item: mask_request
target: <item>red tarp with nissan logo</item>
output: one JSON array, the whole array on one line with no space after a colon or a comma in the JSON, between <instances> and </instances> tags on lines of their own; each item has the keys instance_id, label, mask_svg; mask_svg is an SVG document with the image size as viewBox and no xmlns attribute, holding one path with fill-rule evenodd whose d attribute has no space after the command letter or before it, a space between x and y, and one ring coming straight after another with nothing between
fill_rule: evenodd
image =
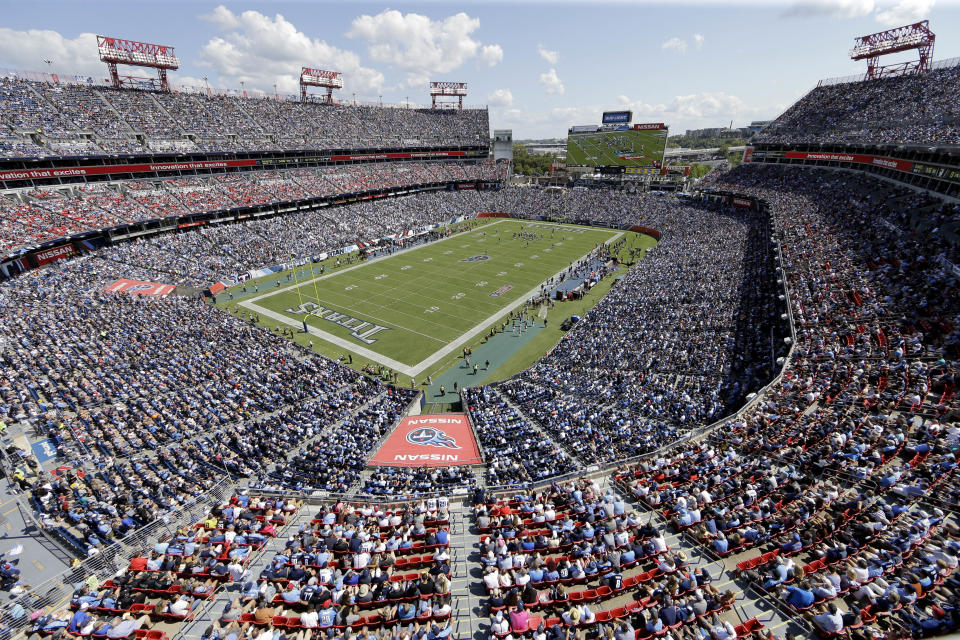
<instances>
[{"instance_id":1,"label":"red tarp with nissan logo","mask_svg":"<svg viewBox=\"0 0 960 640\"><path fill-rule=\"evenodd\" d=\"M176 288L174 285L148 282L125 279L118 279L103 290L106 292L119 292L128 293L133 295L154 296L165 296L170 294Z\"/></svg>"},{"instance_id":2,"label":"red tarp with nissan logo","mask_svg":"<svg viewBox=\"0 0 960 640\"><path fill-rule=\"evenodd\" d=\"M368 466L409 466L436 467L480 464L482 461L474 435L467 418L465 414L440 414L436 415L424 415L405 418L370 460Z\"/></svg>"}]
</instances>

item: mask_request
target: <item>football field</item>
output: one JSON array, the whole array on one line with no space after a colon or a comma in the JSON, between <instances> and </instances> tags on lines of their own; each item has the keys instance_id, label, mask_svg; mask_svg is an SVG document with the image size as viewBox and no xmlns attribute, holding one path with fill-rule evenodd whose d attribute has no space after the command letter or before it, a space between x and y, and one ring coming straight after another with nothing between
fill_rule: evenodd
<instances>
[{"instance_id":1,"label":"football field","mask_svg":"<svg viewBox=\"0 0 960 640\"><path fill-rule=\"evenodd\" d=\"M621 231L559 224L506 220L497 220L445 239L322 275L299 280L240 302L240 306L302 331L304 320L313 337L392 368L402 374L414 376L486 331L513 309L539 293L541 285L602 244L623 236Z\"/></svg>"}]
</instances>

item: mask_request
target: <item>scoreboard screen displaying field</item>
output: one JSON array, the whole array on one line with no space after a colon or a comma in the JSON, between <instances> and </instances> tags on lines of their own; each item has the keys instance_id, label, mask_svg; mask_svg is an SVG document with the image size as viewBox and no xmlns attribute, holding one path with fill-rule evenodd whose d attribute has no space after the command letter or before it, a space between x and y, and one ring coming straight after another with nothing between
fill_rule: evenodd
<instances>
[{"instance_id":1,"label":"scoreboard screen displaying field","mask_svg":"<svg viewBox=\"0 0 960 640\"><path fill-rule=\"evenodd\" d=\"M662 167L668 129L639 129L626 125L614 128L598 126L594 127L572 127L568 133L567 155L566 162L568 166L596 166Z\"/></svg>"}]
</instances>

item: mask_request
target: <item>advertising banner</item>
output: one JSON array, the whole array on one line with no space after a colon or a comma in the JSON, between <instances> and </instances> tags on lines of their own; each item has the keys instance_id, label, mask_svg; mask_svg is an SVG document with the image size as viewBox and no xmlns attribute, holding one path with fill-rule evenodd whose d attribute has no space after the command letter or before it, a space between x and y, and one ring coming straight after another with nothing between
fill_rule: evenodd
<instances>
[{"instance_id":1,"label":"advertising banner","mask_svg":"<svg viewBox=\"0 0 960 640\"><path fill-rule=\"evenodd\" d=\"M438 151L434 152L404 152L372 154L331 155L328 160L335 162L343 161L366 160L410 159L421 159L440 158L465 156L467 152L461 151Z\"/></svg>"},{"instance_id":2,"label":"advertising banner","mask_svg":"<svg viewBox=\"0 0 960 640\"><path fill-rule=\"evenodd\" d=\"M465 414L438 414L436 415L423 415L405 418L369 461L368 466L403 466L436 467L480 464L482 461L473 431Z\"/></svg>"},{"instance_id":3,"label":"advertising banner","mask_svg":"<svg viewBox=\"0 0 960 640\"><path fill-rule=\"evenodd\" d=\"M108 165L27 170L0 171L0 181L69 177L118 173L138 173L204 169L218 169L232 167L257 166L258 160L228 160L226 161L208 161L140 164Z\"/></svg>"},{"instance_id":4,"label":"advertising banner","mask_svg":"<svg viewBox=\"0 0 960 640\"><path fill-rule=\"evenodd\" d=\"M879 156L863 154L854 154L823 152L797 152L789 151L784 153L782 157L789 159L797 159L816 160L836 162L845 162L878 166L906 172L911 172L914 162Z\"/></svg>"},{"instance_id":5,"label":"advertising banner","mask_svg":"<svg viewBox=\"0 0 960 640\"><path fill-rule=\"evenodd\" d=\"M56 247L44 249L37 252L34 256L38 266L41 266L56 261L68 258L76 253L72 244L66 244Z\"/></svg>"},{"instance_id":6,"label":"advertising banner","mask_svg":"<svg viewBox=\"0 0 960 640\"><path fill-rule=\"evenodd\" d=\"M665 123L641 123L639 124L634 124L633 127L634 130L661 130L667 128Z\"/></svg>"}]
</instances>

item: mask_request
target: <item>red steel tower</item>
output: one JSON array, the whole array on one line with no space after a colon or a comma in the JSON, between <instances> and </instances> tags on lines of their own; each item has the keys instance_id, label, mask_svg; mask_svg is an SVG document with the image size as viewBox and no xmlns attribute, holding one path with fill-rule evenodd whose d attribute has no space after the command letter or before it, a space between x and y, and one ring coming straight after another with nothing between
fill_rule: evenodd
<instances>
[{"instance_id":1,"label":"red steel tower","mask_svg":"<svg viewBox=\"0 0 960 640\"><path fill-rule=\"evenodd\" d=\"M929 28L929 21L924 21L857 38L854 47L850 52L850 59L857 61L867 59L867 71L864 79L874 79L886 76L914 74L929 71L932 64L935 35ZM878 64L881 56L912 50L918 50L920 60L902 62L884 66Z\"/></svg>"},{"instance_id":2,"label":"red steel tower","mask_svg":"<svg viewBox=\"0 0 960 640\"><path fill-rule=\"evenodd\" d=\"M443 108L445 104L452 108L454 104L461 110L463 107L463 99L467 94L467 83L463 82L454 82L440 81L440 82L430 82L430 93L432 100L432 108Z\"/></svg>"},{"instance_id":3,"label":"red steel tower","mask_svg":"<svg viewBox=\"0 0 960 640\"><path fill-rule=\"evenodd\" d=\"M97 41L100 60L107 64L113 86L119 88L133 80L145 80L151 82L155 87L158 82L160 90L169 91L167 79L167 70L175 70L179 68L179 61L174 52L174 47L133 41L97 35ZM153 68L158 70L158 79L118 75L117 64Z\"/></svg>"},{"instance_id":4,"label":"red steel tower","mask_svg":"<svg viewBox=\"0 0 960 640\"><path fill-rule=\"evenodd\" d=\"M308 85L327 89L321 101L329 104L333 104L332 93L333 89L343 89L343 77L341 72L324 70L302 67L300 79L301 97L301 101L305 102L310 99L307 90Z\"/></svg>"}]
</instances>

